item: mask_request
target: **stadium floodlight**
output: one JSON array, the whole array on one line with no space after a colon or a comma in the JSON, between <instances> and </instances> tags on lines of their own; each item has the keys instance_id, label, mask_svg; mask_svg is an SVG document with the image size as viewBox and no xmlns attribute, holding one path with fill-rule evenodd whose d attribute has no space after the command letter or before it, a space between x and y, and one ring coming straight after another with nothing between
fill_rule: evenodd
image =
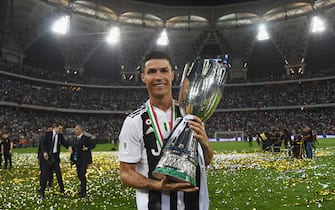
<instances>
[{"instance_id":1,"label":"stadium floodlight","mask_svg":"<svg viewBox=\"0 0 335 210\"><path fill-rule=\"evenodd\" d=\"M323 19L318 16L313 16L311 22L311 29L310 29L312 33L316 33L323 32L325 29L325 23Z\"/></svg>"},{"instance_id":2,"label":"stadium floodlight","mask_svg":"<svg viewBox=\"0 0 335 210\"><path fill-rule=\"evenodd\" d=\"M164 29L161 33L158 39L157 40L157 45L161 46L165 46L169 44L168 36L167 35L166 29Z\"/></svg>"},{"instance_id":3,"label":"stadium floodlight","mask_svg":"<svg viewBox=\"0 0 335 210\"><path fill-rule=\"evenodd\" d=\"M259 41L268 40L270 37L268 32L264 23L262 23L258 26L258 30L257 39Z\"/></svg>"},{"instance_id":4,"label":"stadium floodlight","mask_svg":"<svg viewBox=\"0 0 335 210\"><path fill-rule=\"evenodd\" d=\"M70 20L70 16L68 15L64 15L64 16L55 21L53 25L52 26L52 31L56 33L61 34L63 35L67 33L69 29Z\"/></svg>"},{"instance_id":5,"label":"stadium floodlight","mask_svg":"<svg viewBox=\"0 0 335 210\"><path fill-rule=\"evenodd\" d=\"M112 28L111 29L108 34L106 38L106 41L110 44L115 44L119 42L120 38L120 28L116 26Z\"/></svg>"}]
</instances>

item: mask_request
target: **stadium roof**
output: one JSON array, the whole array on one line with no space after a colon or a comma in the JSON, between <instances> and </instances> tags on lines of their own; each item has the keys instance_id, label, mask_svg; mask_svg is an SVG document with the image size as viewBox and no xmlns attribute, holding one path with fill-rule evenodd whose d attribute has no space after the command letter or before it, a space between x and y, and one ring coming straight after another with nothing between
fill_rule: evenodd
<instances>
[{"instance_id":1,"label":"stadium roof","mask_svg":"<svg viewBox=\"0 0 335 210\"><path fill-rule=\"evenodd\" d=\"M210 56L226 53L230 54L231 62L234 68L242 68L244 63L248 63L248 73L250 77L267 75L271 74L278 75L285 73L285 60L290 64L299 63L303 57L307 67L311 72L335 67L335 62L333 58L335 54L335 0L302 1L296 0L280 0L276 1L266 0L242 1L171 1L148 0L144 1L116 0L110 1L106 0L5 0L0 2L1 8L1 20L1 47L26 56L22 63L62 72L66 69L82 69L86 74L98 76L105 78L120 78L120 70L134 72L142 57L148 50L158 48L155 43L162 29L166 27L170 44L163 49L170 53L176 64L181 68L187 62L199 55ZM63 36L50 32L50 25L58 18L65 14L71 15L70 33ZM327 30L321 34L309 34L311 17L316 14L321 15L327 22ZM106 44L105 37L111 26L120 25L121 39L119 44L112 46ZM256 41L257 26L261 21L266 23L271 39L263 42Z\"/></svg>"},{"instance_id":2,"label":"stadium roof","mask_svg":"<svg viewBox=\"0 0 335 210\"><path fill-rule=\"evenodd\" d=\"M234 4L244 2L248 2L255 1L257 0L205 0L207 1L201 0L157 0L135 0L133 1L143 2L161 5L172 6L197 6L201 7L206 6L220 6L230 4Z\"/></svg>"}]
</instances>

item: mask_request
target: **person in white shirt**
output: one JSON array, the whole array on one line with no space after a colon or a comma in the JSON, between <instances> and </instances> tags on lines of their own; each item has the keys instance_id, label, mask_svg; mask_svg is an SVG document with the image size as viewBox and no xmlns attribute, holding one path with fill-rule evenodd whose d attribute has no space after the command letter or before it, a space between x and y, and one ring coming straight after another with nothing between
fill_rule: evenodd
<instances>
[{"instance_id":1,"label":"person in white shirt","mask_svg":"<svg viewBox=\"0 0 335 210\"><path fill-rule=\"evenodd\" d=\"M142 66L141 79L145 84L150 98L142 105L128 116L125 120L119 136L119 150L118 157L120 164L120 179L124 185L136 188L136 199L137 209L142 210L152 209L157 210L183 209L190 210L207 210L209 207L209 201L205 167L211 162L213 155L213 150L209 143L205 128L200 118L196 117L190 123L190 128L196 132L194 136L198 141L198 161L196 181L196 186L192 186L188 183L178 183L172 182L165 176L160 180L153 178L152 173L160 158L160 153L164 144L172 129L176 122L176 118L181 117L177 103L173 100L172 91L172 83L174 76L174 71L172 63L170 59L165 53L158 51L154 51L147 54L143 60Z\"/></svg>"}]
</instances>

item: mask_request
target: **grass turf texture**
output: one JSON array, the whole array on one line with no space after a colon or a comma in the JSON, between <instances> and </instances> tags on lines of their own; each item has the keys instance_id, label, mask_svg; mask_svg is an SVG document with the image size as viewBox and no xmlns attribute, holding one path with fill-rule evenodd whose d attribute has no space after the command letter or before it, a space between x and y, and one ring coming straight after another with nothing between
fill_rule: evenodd
<instances>
[{"instance_id":1,"label":"grass turf texture","mask_svg":"<svg viewBox=\"0 0 335 210\"><path fill-rule=\"evenodd\" d=\"M272 210L273 209L282 210L318 209L335 209L335 169L334 165L335 139L321 139L313 161L290 159L284 154L278 154L264 153L259 150L255 142L253 147L249 147L247 142L237 142L211 143L216 152L213 163L208 170L208 182L211 205L210 209ZM77 198L76 193L79 189L79 181L76 176L76 168L70 168L67 152L61 155L62 161L61 165L66 192L66 198L58 193L59 189L55 177L53 188L46 192L47 199L41 201L36 197L39 183L39 170L36 155L37 148L22 148L14 150L13 164L15 168L10 171L0 169L0 209L117 209L135 209L135 193L133 189L122 186L118 177L118 165L116 153L110 150L116 146L107 144L105 145L98 145L93 154L94 162L89 169L87 174L88 180L88 189L89 198Z\"/></svg>"}]
</instances>

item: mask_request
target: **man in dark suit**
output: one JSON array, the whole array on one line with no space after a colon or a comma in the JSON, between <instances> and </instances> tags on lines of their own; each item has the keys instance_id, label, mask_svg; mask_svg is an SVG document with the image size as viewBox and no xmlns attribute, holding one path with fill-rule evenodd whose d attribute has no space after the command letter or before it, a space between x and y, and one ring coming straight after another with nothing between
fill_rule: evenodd
<instances>
[{"instance_id":1,"label":"man in dark suit","mask_svg":"<svg viewBox=\"0 0 335 210\"><path fill-rule=\"evenodd\" d=\"M45 190L47 181L49 180L50 174L53 171L55 171L58 182L60 188L60 192L65 193L60 166L60 160L59 156L60 152L60 146L61 144L67 148L71 154L72 150L69 143L65 141L65 140L62 134L63 125L59 123L55 125L52 131L47 132L42 140L41 138L39 155L38 155L40 162L41 173L40 178L41 178L40 183L40 196L43 200L45 197Z\"/></svg>"},{"instance_id":2,"label":"man in dark suit","mask_svg":"<svg viewBox=\"0 0 335 210\"><path fill-rule=\"evenodd\" d=\"M1 150L4 156L5 165L5 169L7 169L8 167L8 163L9 161L9 170L13 169L12 168L12 161L13 147L13 143L11 139L10 141L9 134L7 131L3 131L1 134L2 142Z\"/></svg>"},{"instance_id":3,"label":"man in dark suit","mask_svg":"<svg viewBox=\"0 0 335 210\"><path fill-rule=\"evenodd\" d=\"M83 134L83 129L81 125L76 125L75 128L74 132L76 136L72 143L72 146L73 152L71 155L71 163L76 165L77 173L77 175L80 181L80 188L79 197L85 197L87 196L86 191L87 191L86 186L87 182L86 178L86 174L88 165L92 163L92 156L91 151L95 146L95 142L89 137Z\"/></svg>"},{"instance_id":4,"label":"man in dark suit","mask_svg":"<svg viewBox=\"0 0 335 210\"><path fill-rule=\"evenodd\" d=\"M46 134L42 134L40 139L38 149L38 158L40 166L40 171L42 167L41 161L42 163L41 158L43 158L43 154L41 152L41 141L42 143L45 135ZM50 189L52 187L53 177L53 171L50 171L49 174L48 185ZM53 125L49 125L47 128L46 132L50 132L54 129ZM42 178L42 174L40 174L40 186L41 184Z\"/></svg>"}]
</instances>

